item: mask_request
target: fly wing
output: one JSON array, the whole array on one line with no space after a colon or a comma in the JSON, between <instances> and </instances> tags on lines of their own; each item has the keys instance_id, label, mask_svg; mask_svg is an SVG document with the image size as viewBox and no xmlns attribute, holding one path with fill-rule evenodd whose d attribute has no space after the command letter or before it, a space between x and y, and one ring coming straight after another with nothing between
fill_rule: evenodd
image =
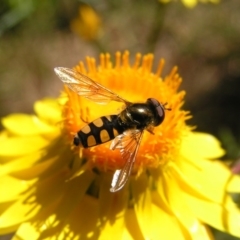
<instances>
[{"instance_id":1,"label":"fly wing","mask_svg":"<svg viewBox=\"0 0 240 240\"><path fill-rule=\"evenodd\" d=\"M124 161L125 161L123 168L115 171L112 181L110 192L115 192L119 190L124 187L131 173L136 157L144 131L142 130L129 130L127 131L126 131L122 134L118 136L113 140L111 144L110 149L114 150L115 149L120 149L120 152Z\"/></svg>"},{"instance_id":2,"label":"fly wing","mask_svg":"<svg viewBox=\"0 0 240 240\"><path fill-rule=\"evenodd\" d=\"M130 103L121 97L105 87L86 76L74 70L68 68L58 67L53 69L57 75L62 81L65 84L73 91L77 93L77 94L93 101L100 104L105 104L111 101L124 102L126 105Z\"/></svg>"}]
</instances>

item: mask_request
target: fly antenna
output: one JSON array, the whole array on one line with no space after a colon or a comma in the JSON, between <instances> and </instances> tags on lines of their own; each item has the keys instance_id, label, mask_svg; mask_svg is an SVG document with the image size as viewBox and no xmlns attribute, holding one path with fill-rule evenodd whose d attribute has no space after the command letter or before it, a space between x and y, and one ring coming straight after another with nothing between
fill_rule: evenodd
<instances>
[{"instance_id":1,"label":"fly antenna","mask_svg":"<svg viewBox=\"0 0 240 240\"><path fill-rule=\"evenodd\" d=\"M165 111L166 110L171 111L173 109L169 108L168 108L165 106L169 103L167 102L166 102L163 104L162 105Z\"/></svg>"}]
</instances>

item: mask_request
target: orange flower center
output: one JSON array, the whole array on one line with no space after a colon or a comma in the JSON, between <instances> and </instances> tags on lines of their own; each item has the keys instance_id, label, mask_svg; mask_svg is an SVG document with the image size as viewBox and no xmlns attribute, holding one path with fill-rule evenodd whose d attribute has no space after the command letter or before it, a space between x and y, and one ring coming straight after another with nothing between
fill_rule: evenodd
<instances>
[{"instance_id":1,"label":"orange flower center","mask_svg":"<svg viewBox=\"0 0 240 240\"><path fill-rule=\"evenodd\" d=\"M149 54L142 57L140 54L136 54L135 60L132 66L129 62L129 52L122 54L117 51L114 65L112 62L109 54L100 54L100 65L96 66L95 59L87 57L87 64L88 70L86 70L84 63L80 62L75 68L75 70L85 75L131 102L145 102L149 98L154 98L163 103L167 102L172 111L165 111L165 118L162 124L154 129L154 134L145 131L134 165L134 169L138 171L144 168L154 168L164 164L170 160L174 160L174 157L177 152L183 130L187 129L185 122L189 117L188 113L179 109L183 104L184 91L177 92L181 79L177 73L177 69L175 66L167 77L163 78L165 79L160 78L165 60L160 60L156 73L151 72L153 61L153 55ZM88 100L65 87L65 91L67 95L68 99L64 107L63 116L64 114L64 125L70 141L72 143L74 136L83 126L100 117L115 114L119 114L125 107L123 104L113 101L106 105L100 105ZM108 142L97 146L85 149L81 147L74 147L75 151L90 162L91 167L95 167L102 171L114 171L121 168L124 163L119 151L113 151L109 149L110 142Z\"/></svg>"}]
</instances>

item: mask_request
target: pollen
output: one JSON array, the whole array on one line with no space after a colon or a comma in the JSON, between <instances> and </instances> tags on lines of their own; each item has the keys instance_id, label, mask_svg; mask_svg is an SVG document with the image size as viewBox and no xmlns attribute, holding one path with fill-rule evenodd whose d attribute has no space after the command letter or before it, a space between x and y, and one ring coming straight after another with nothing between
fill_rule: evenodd
<instances>
[{"instance_id":1,"label":"pollen","mask_svg":"<svg viewBox=\"0 0 240 240\"><path fill-rule=\"evenodd\" d=\"M153 129L154 134L145 130L139 149L134 166L133 173L138 173L147 168L156 168L164 164L169 161L174 161L176 154L178 154L179 145L181 142L181 137L188 128L185 122L190 118L189 112L181 110L184 102L185 91L177 91L182 80L177 71L177 67L173 68L168 75L162 78L162 72L165 62L163 59L160 60L155 72L152 71L154 57L152 53L143 56L138 53L133 60L127 50L123 53L117 52L113 61L108 53L100 55L99 64L94 58L86 57L86 64L81 61L78 65L74 67L74 70L83 74L130 102L145 102L149 98L154 98L166 106L165 119L161 125ZM65 86L64 91L67 99L64 105L63 117L64 119L64 128L68 137L69 144L72 144L74 135L86 125L91 122L100 123L98 119L103 116L107 116L113 114L118 114L125 108L124 104L113 101L100 105L81 96L71 90ZM97 146L85 149L81 147L73 147L75 153L89 160L89 166L99 169L101 171L114 171L121 168L124 163L122 158L118 150L110 150L111 141Z\"/></svg>"}]
</instances>

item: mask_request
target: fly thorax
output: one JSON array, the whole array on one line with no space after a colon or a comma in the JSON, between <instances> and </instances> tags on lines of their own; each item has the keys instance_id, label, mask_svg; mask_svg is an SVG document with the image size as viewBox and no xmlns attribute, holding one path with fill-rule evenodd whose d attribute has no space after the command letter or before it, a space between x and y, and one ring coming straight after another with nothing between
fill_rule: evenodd
<instances>
[{"instance_id":1,"label":"fly thorax","mask_svg":"<svg viewBox=\"0 0 240 240\"><path fill-rule=\"evenodd\" d=\"M123 111L120 113L119 117L123 124L129 127L130 128L138 128L138 129L147 127L148 126L152 123L152 120L154 116L152 112L152 111L147 104L143 103L136 103L129 106Z\"/></svg>"}]
</instances>

